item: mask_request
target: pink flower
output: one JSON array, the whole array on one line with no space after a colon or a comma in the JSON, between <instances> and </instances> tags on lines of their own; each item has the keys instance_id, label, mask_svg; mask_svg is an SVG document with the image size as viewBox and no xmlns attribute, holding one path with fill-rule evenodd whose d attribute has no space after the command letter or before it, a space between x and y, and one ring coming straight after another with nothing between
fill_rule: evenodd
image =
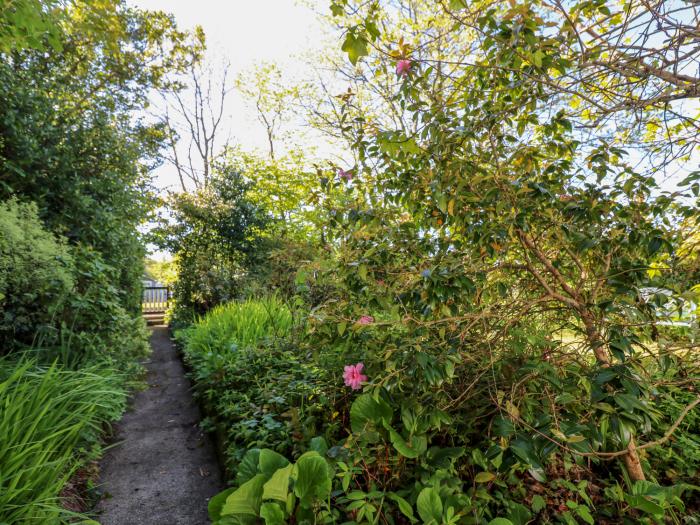
<instances>
[{"instance_id":1,"label":"pink flower","mask_svg":"<svg viewBox=\"0 0 700 525\"><path fill-rule=\"evenodd\" d=\"M408 75L412 65L411 61L406 59L402 59L397 62L396 71L397 75L402 76L406 76Z\"/></svg>"},{"instance_id":2,"label":"pink flower","mask_svg":"<svg viewBox=\"0 0 700 525\"><path fill-rule=\"evenodd\" d=\"M363 315L358 319L357 323L361 325L368 325L373 323L375 319L371 316Z\"/></svg>"},{"instance_id":3,"label":"pink flower","mask_svg":"<svg viewBox=\"0 0 700 525\"><path fill-rule=\"evenodd\" d=\"M344 371L343 376L345 385L350 387L351 389L356 390L361 388L361 383L367 381L368 377L361 373L365 365L361 362L354 365L348 365L344 367Z\"/></svg>"},{"instance_id":4,"label":"pink flower","mask_svg":"<svg viewBox=\"0 0 700 525\"><path fill-rule=\"evenodd\" d=\"M346 179L344 180L348 181L352 180L353 176L353 174L351 170L343 170L342 168L338 170L338 176L342 179Z\"/></svg>"}]
</instances>

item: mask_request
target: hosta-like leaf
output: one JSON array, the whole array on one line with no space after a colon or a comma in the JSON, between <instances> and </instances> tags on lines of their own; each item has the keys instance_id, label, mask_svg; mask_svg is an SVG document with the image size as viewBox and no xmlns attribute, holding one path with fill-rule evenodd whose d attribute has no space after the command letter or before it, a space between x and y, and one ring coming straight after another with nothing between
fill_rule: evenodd
<instances>
[{"instance_id":1,"label":"hosta-like leaf","mask_svg":"<svg viewBox=\"0 0 700 525\"><path fill-rule=\"evenodd\" d=\"M250 515L257 516L259 512L262 499L263 489L266 479L264 475L258 474L242 485L230 495L229 495L224 504L221 512L221 516L232 515Z\"/></svg>"},{"instance_id":2,"label":"hosta-like leaf","mask_svg":"<svg viewBox=\"0 0 700 525\"><path fill-rule=\"evenodd\" d=\"M314 452L306 454L299 458L294 467L294 493L301 501L302 505L308 505L315 499L325 499L331 491L331 482L328 465L325 459Z\"/></svg>"},{"instance_id":3,"label":"hosta-like leaf","mask_svg":"<svg viewBox=\"0 0 700 525\"><path fill-rule=\"evenodd\" d=\"M289 465L289 461L282 455L274 451L267 449L261 449L259 456L259 472L265 475L269 479L277 470Z\"/></svg>"},{"instance_id":4,"label":"hosta-like leaf","mask_svg":"<svg viewBox=\"0 0 700 525\"><path fill-rule=\"evenodd\" d=\"M265 521L265 525L284 525L286 522L283 509L276 503L272 503L268 502L262 504L260 511L260 515Z\"/></svg>"},{"instance_id":5,"label":"hosta-like leaf","mask_svg":"<svg viewBox=\"0 0 700 525\"><path fill-rule=\"evenodd\" d=\"M287 465L286 467L279 469L273 473L269 480L264 484L263 491L263 500L273 499L286 502L289 490L289 481L293 469L293 465Z\"/></svg>"}]
</instances>

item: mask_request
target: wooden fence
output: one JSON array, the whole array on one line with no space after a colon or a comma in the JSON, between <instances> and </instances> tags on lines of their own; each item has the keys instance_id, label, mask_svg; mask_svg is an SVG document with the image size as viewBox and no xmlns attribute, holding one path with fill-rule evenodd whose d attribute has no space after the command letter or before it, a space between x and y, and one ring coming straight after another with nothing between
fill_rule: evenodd
<instances>
[{"instance_id":1,"label":"wooden fence","mask_svg":"<svg viewBox=\"0 0 700 525\"><path fill-rule=\"evenodd\" d=\"M145 313L152 313L165 312L169 306L170 294L170 288L166 286L164 287L146 287L143 289L142 306L142 311Z\"/></svg>"}]
</instances>

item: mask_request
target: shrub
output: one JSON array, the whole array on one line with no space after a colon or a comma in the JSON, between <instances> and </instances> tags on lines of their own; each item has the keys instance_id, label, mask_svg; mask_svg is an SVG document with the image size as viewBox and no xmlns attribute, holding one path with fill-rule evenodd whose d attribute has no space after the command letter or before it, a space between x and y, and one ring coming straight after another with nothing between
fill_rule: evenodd
<instances>
[{"instance_id":1,"label":"shrub","mask_svg":"<svg viewBox=\"0 0 700 525\"><path fill-rule=\"evenodd\" d=\"M286 455L299 452L299 445L312 437L326 425L329 432L334 428L332 422L325 420L328 407L335 404L328 394L329 374L312 358L311 353L300 350L288 337L292 326L292 314L279 300L272 298L223 305L215 308L191 328L178 332L177 337L182 342L187 363L191 366L196 392L208 415L204 426L216 431L223 440L227 470L233 473L249 446L268 447Z\"/></svg>"},{"instance_id":2,"label":"shrub","mask_svg":"<svg viewBox=\"0 0 700 525\"><path fill-rule=\"evenodd\" d=\"M234 302L216 307L208 314L201 318L192 329L182 333L187 342L186 349L188 354L201 354L207 352L214 352L225 354L231 351L232 345L243 347L255 345L265 338L280 337L288 334L292 324L292 316L288 308L277 299L272 297L259 300L250 300L243 302Z\"/></svg>"},{"instance_id":3,"label":"shrub","mask_svg":"<svg viewBox=\"0 0 700 525\"><path fill-rule=\"evenodd\" d=\"M0 347L6 352L12 348L16 340L29 344L37 332L47 327L60 312L68 293L74 285L73 260L68 247L64 240L45 230L38 216L37 207L33 204L24 204L14 199L0 204Z\"/></svg>"},{"instance_id":4,"label":"shrub","mask_svg":"<svg viewBox=\"0 0 700 525\"><path fill-rule=\"evenodd\" d=\"M79 371L66 370L57 366L39 367L34 360L12 361L7 359L0 361L0 444L0 523L55 523L66 516L66 512L61 506L59 495L65 484L87 456L94 454L98 436L106 423L117 419L126 406L126 395L123 385L123 378L113 370L101 367L87 367Z\"/></svg>"}]
</instances>

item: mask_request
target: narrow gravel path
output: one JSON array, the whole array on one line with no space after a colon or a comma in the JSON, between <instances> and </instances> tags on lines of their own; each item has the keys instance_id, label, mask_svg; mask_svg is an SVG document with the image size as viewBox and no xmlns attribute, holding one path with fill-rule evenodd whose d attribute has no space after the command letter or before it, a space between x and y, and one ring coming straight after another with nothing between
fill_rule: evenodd
<instances>
[{"instance_id":1,"label":"narrow gravel path","mask_svg":"<svg viewBox=\"0 0 700 525\"><path fill-rule=\"evenodd\" d=\"M135 395L130 409L116 426L114 440L118 444L108 451L101 463L101 484L105 497L97 507L97 519L104 525L204 525L209 523L206 510L208 499L223 488L213 446L197 427L201 415L191 396L189 381L185 378L183 366L170 340L166 326L152 327L151 345L154 350L147 365L149 389Z\"/></svg>"}]
</instances>

